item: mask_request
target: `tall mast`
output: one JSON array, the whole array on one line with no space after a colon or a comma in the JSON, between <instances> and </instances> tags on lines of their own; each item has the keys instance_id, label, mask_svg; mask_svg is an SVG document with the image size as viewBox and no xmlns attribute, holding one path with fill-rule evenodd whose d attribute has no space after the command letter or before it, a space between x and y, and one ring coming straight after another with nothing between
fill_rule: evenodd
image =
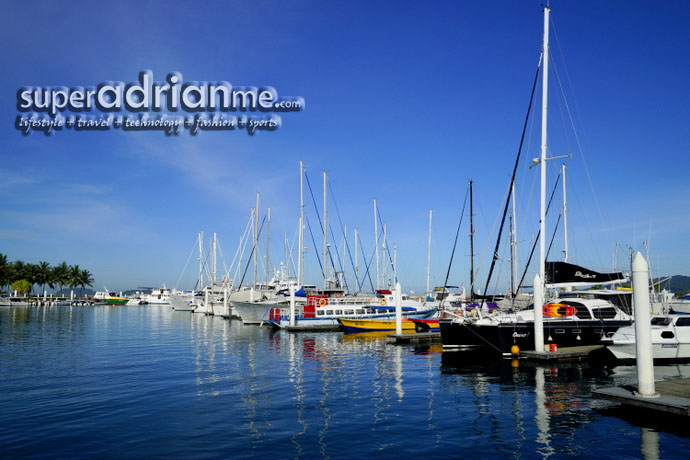
<instances>
[{"instance_id":1,"label":"tall mast","mask_svg":"<svg viewBox=\"0 0 690 460\"><path fill-rule=\"evenodd\" d=\"M429 214L428 237L428 248L427 265L426 288L426 295L429 296L430 292L430 263L431 241L432 217L432 210L429 210Z\"/></svg>"},{"instance_id":2,"label":"tall mast","mask_svg":"<svg viewBox=\"0 0 690 460\"><path fill-rule=\"evenodd\" d=\"M327 173L325 170L323 173L323 226L324 224L323 233L323 266L324 288L327 288L328 274L328 244L327 231L328 227L327 216Z\"/></svg>"},{"instance_id":3,"label":"tall mast","mask_svg":"<svg viewBox=\"0 0 690 460\"><path fill-rule=\"evenodd\" d=\"M300 161L300 210L298 236L298 247L299 245L298 254L297 279L297 284L301 286L303 283L304 273L303 275L304 267L304 201L303 186L304 166L302 161Z\"/></svg>"},{"instance_id":4,"label":"tall mast","mask_svg":"<svg viewBox=\"0 0 690 460\"><path fill-rule=\"evenodd\" d=\"M254 287L256 287L257 281L257 271L258 267L257 263L258 241L258 228L259 222L258 222L260 199L260 194L261 193L257 192L254 220L253 251L253 262L254 266L253 281Z\"/></svg>"},{"instance_id":5,"label":"tall mast","mask_svg":"<svg viewBox=\"0 0 690 460\"><path fill-rule=\"evenodd\" d=\"M543 61L542 100L541 150L540 163L540 171L541 175L540 184L540 241L539 270L542 286L535 286L535 289L544 289L543 284L545 281L545 262L546 250L545 252L546 234L545 216L546 208L546 166L547 144L547 116L548 94L549 43L549 17L550 9L547 5L544 9Z\"/></svg>"},{"instance_id":6,"label":"tall mast","mask_svg":"<svg viewBox=\"0 0 690 460\"><path fill-rule=\"evenodd\" d=\"M271 209L269 206L267 209L267 223L266 246L266 277L265 281L267 285L269 281L270 271L270 257L269 253L270 241L271 217Z\"/></svg>"},{"instance_id":7,"label":"tall mast","mask_svg":"<svg viewBox=\"0 0 690 460\"><path fill-rule=\"evenodd\" d=\"M287 270L287 278L289 281L290 275L290 259L289 246L287 233L284 234L284 239L285 263Z\"/></svg>"},{"instance_id":8,"label":"tall mast","mask_svg":"<svg viewBox=\"0 0 690 460\"><path fill-rule=\"evenodd\" d=\"M354 233L355 246L354 253L355 251L354 264L355 275L358 285L358 290L359 288L358 267L358 230L355 226Z\"/></svg>"},{"instance_id":9,"label":"tall mast","mask_svg":"<svg viewBox=\"0 0 690 460\"><path fill-rule=\"evenodd\" d=\"M393 266L393 280L396 284L397 282L397 245L398 244L394 243Z\"/></svg>"},{"instance_id":10,"label":"tall mast","mask_svg":"<svg viewBox=\"0 0 690 460\"><path fill-rule=\"evenodd\" d=\"M387 225L385 222L383 225L383 237L381 251L381 261L382 265L381 278L381 285L385 287L385 281L387 269L386 259L387 243Z\"/></svg>"},{"instance_id":11,"label":"tall mast","mask_svg":"<svg viewBox=\"0 0 690 460\"><path fill-rule=\"evenodd\" d=\"M373 202L374 218L375 242L375 251L376 273L376 290L380 289L379 282L379 264L378 241L378 230L377 207L377 202L375 198Z\"/></svg>"},{"instance_id":12,"label":"tall mast","mask_svg":"<svg viewBox=\"0 0 690 460\"><path fill-rule=\"evenodd\" d=\"M217 233L214 231L212 241L212 274L211 285L215 284L217 281Z\"/></svg>"},{"instance_id":13,"label":"tall mast","mask_svg":"<svg viewBox=\"0 0 690 460\"><path fill-rule=\"evenodd\" d=\"M200 230L198 235L198 239L199 257L198 256L199 267L198 286L201 291L203 284L203 237L204 231Z\"/></svg>"},{"instance_id":14,"label":"tall mast","mask_svg":"<svg viewBox=\"0 0 690 460\"><path fill-rule=\"evenodd\" d=\"M470 238L470 282L471 296L474 296L474 237L473 214L473 182L474 181L470 180Z\"/></svg>"},{"instance_id":15,"label":"tall mast","mask_svg":"<svg viewBox=\"0 0 690 460\"><path fill-rule=\"evenodd\" d=\"M544 285L546 281L545 274L545 246L546 228L545 223L546 201L546 162L547 140L547 119L548 85L549 43L549 15L550 9L547 5L544 9L543 67L542 96L542 114L541 145L540 168L541 175L540 186L540 236L539 273L535 278L534 288L534 336L535 350L542 351L544 344L543 313L542 305L545 300L545 292Z\"/></svg>"},{"instance_id":16,"label":"tall mast","mask_svg":"<svg viewBox=\"0 0 690 460\"><path fill-rule=\"evenodd\" d=\"M517 294L516 290L518 286L517 277L517 247L516 224L516 206L515 185L513 181L511 193L512 197L512 209L510 223L511 229L510 233L511 245L511 294L513 297Z\"/></svg>"},{"instance_id":17,"label":"tall mast","mask_svg":"<svg viewBox=\"0 0 690 460\"><path fill-rule=\"evenodd\" d=\"M566 192L566 183L565 166L565 162L562 165L562 176L563 198L563 209L562 211L564 223L564 247L563 251L564 257L564 262L568 262L568 243L567 220Z\"/></svg>"}]
</instances>

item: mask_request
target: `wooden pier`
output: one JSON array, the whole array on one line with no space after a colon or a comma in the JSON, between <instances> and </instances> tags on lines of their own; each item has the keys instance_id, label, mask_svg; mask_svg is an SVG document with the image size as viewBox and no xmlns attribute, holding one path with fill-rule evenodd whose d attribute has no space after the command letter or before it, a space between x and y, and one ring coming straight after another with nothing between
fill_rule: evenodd
<instances>
[{"instance_id":1,"label":"wooden pier","mask_svg":"<svg viewBox=\"0 0 690 460\"><path fill-rule=\"evenodd\" d=\"M620 403L624 405L638 407L661 412L686 416L690 416L690 379L677 379L679 380L661 381L655 382L654 387L659 396L654 398L642 397L636 394L636 386L613 387L596 390L592 392L593 396L599 398Z\"/></svg>"},{"instance_id":2,"label":"wooden pier","mask_svg":"<svg viewBox=\"0 0 690 460\"><path fill-rule=\"evenodd\" d=\"M586 361L589 357L591 353L604 349L604 345L592 345L588 346L566 347L557 349L555 352L547 351L523 351L519 352L518 357L525 360L543 362L561 362Z\"/></svg>"},{"instance_id":3,"label":"wooden pier","mask_svg":"<svg viewBox=\"0 0 690 460\"><path fill-rule=\"evenodd\" d=\"M387 336L387 342L395 344L404 344L426 342L435 342L440 341L441 337L440 332L426 332L424 333L391 334Z\"/></svg>"}]
</instances>

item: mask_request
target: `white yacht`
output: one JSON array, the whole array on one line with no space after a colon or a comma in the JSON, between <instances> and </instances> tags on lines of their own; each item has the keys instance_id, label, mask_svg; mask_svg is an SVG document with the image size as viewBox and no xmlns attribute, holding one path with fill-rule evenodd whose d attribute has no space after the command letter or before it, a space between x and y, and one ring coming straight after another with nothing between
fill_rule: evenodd
<instances>
[{"instance_id":1,"label":"white yacht","mask_svg":"<svg viewBox=\"0 0 690 460\"><path fill-rule=\"evenodd\" d=\"M677 361L690 360L690 315L676 314L653 316L651 320L651 337L653 357L654 361ZM636 345L635 328L634 324L619 329L607 340L602 341L618 360L634 360L636 356Z\"/></svg>"}]
</instances>

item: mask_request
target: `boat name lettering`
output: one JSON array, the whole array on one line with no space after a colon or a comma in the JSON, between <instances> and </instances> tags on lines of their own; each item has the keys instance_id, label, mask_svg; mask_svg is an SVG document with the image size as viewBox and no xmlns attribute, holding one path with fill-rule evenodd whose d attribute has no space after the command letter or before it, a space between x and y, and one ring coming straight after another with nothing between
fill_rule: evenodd
<instances>
[{"instance_id":1,"label":"boat name lettering","mask_svg":"<svg viewBox=\"0 0 690 460\"><path fill-rule=\"evenodd\" d=\"M575 272L574 276L576 276L582 278L589 279L596 278L596 275L589 274L585 274L578 270L578 271Z\"/></svg>"},{"instance_id":2,"label":"boat name lettering","mask_svg":"<svg viewBox=\"0 0 690 460\"><path fill-rule=\"evenodd\" d=\"M526 338L528 335L528 333L521 334L517 332L513 332L512 337L515 338Z\"/></svg>"}]
</instances>

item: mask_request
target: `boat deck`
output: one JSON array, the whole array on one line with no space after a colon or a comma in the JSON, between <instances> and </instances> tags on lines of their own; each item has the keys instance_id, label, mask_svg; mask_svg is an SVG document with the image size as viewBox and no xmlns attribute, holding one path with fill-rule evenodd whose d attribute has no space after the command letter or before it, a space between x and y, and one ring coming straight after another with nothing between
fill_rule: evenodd
<instances>
[{"instance_id":1,"label":"boat deck","mask_svg":"<svg viewBox=\"0 0 690 460\"><path fill-rule=\"evenodd\" d=\"M690 416L690 379L676 379L678 380L661 381L655 382L655 389L659 396L655 398L649 398L638 396L636 392L637 387L634 385L619 387L612 387L596 390L592 392L593 396L599 398L624 404L625 405L638 407L677 415Z\"/></svg>"}]
</instances>

